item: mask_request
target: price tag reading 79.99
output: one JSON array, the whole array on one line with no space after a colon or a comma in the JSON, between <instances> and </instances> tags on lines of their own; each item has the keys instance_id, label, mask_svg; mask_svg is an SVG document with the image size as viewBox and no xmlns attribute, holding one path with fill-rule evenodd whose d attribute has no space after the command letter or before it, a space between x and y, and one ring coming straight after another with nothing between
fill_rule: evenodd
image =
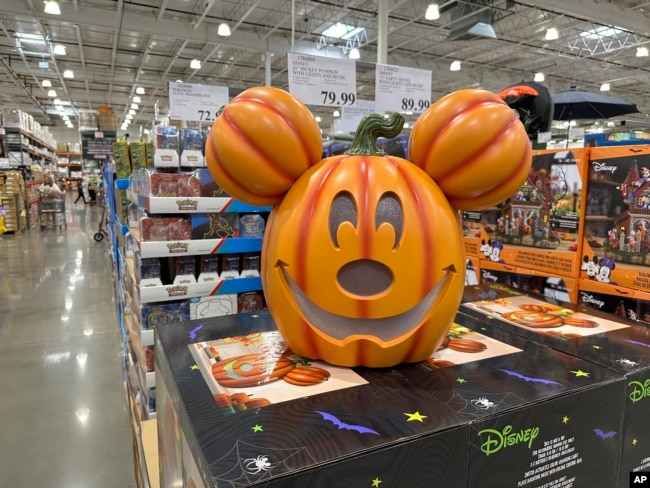
<instances>
[{"instance_id":1,"label":"price tag reading 79.99","mask_svg":"<svg viewBox=\"0 0 650 488\"><path fill-rule=\"evenodd\" d=\"M356 94L352 92L344 92L338 93L334 91L321 91L321 95L323 98L323 104L334 105L354 105L356 101Z\"/></svg>"}]
</instances>

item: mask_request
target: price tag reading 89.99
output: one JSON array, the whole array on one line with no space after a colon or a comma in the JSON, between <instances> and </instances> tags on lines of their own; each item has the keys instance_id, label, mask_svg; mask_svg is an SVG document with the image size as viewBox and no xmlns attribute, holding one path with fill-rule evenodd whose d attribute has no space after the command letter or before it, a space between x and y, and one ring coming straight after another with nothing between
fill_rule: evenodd
<instances>
[{"instance_id":1,"label":"price tag reading 89.99","mask_svg":"<svg viewBox=\"0 0 650 488\"><path fill-rule=\"evenodd\" d=\"M424 100L422 99L406 98L402 98L402 110L409 111L422 111L430 106L430 102L428 99Z\"/></svg>"},{"instance_id":2,"label":"price tag reading 89.99","mask_svg":"<svg viewBox=\"0 0 650 488\"><path fill-rule=\"evenodd\" d=\"M413 112L420 113L425 111L430 106L431 92L431 71L407 67L388 65L376 65L376 71L375 98L378 112Z\"/></svg>"}]
</instances>

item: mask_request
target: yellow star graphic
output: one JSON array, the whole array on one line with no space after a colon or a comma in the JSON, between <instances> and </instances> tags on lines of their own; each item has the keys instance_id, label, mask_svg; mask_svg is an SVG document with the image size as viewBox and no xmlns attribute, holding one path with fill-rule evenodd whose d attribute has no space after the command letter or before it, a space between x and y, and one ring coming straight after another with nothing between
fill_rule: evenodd
<instances>
[{"instance_id":1,"label":"yellow star graphic","mask_svg":"<svg viewBox=\"0 0 650 488\"><path fill-rule=\"evenodd\" d=\"M580 369L576 371L570 371L570 372L575 374L576 377L589 377L590 373L582 371Z\"/></svg>"},{"instance_id":2,"label":"yellow star graphic","mask_svg":"<svg viewBox=\"0 0 650 488\"><path fill-rule=\"evenodd\" d=\"M427 418L427 416L424 416L419 413L419 411L417 411L413 413L403 413L408 417L407 422L414 421L418 421L423 422L423 419Z\"/></svg>"},{"instance_id":3,"label":"yellow star graphic","mask_svg":"<svg viewBox=\"0 0 650 488\"><path fill-rule=\"evenodd\" d=\"M190 369L193 370L199 370L199 366L195 364L191 366Z\"/></svg>"},{"instance_id":4,"label":"yellow star graphic","mask_svg":"<svg viewBox=\"0 0 650 488\"><path fill-rule=\"evenodd\" d=\"M259 432L263 431L263 429L261 425L257 424L256 425L252 427L253 432Z\"/></svg>"},{"instance_id":5,"label":"yellow star graphic","mask_svg":"<svg viewBox=\"0 0 650 488\"><path fill-rule=\"evenodd\" d=\"M636 445L638 442L638 441L635 437L632 441L632 443L635 447Z\"/></svg>"},{"instance_id":6,"label":"yellow star graphic","mask_svg":"<svg viewBox=\"0 0 650 488\"><path fill-rule=\"evenodd\" d=\"M568 416L564 416L562 420L563 423L566 424L568 423L569 419L569 417Z\"/></svg>"},{"instance_id":7,"label":"yellow star graphic","mask_svg":"<svg viewBox=\"0 0 650 488\"><path fill-rule=\"evenodd\" d=\"M383 482L377 477L372 482L372 487L375 488L379 487L379 484Z\"/></svg>"}]
</instances>

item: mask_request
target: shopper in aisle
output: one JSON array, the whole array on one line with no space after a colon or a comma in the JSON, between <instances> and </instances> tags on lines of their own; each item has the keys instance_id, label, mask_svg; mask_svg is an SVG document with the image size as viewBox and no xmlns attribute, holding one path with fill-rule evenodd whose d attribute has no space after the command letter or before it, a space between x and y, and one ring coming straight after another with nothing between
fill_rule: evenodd
<instances>
[{"instance_id":1,"label":"shopper in aisle","mask_svg":"<svg viewBox=\"0 0 650 488\"><path fill-rule=\"evenodd\" d=\"M42 194L49 195L61 194L63 193L58 185L54 181L53 176L46 176L43 186L42 184L39 189Z\"/></svg>"},{"instance_id":2,"label":"shopper in aisle","mask_svg":"<svg viewBox=\"0 0 650 488\"><path fill-rule=\"evenodd\" d=\"M83 199L84 204L88 204L88 203L85 197L83 186L83 180L78 178L77 182L77 186L78 196L74 202L75 205L79 200L79 199Z\"/></svg>"}]
</instances>

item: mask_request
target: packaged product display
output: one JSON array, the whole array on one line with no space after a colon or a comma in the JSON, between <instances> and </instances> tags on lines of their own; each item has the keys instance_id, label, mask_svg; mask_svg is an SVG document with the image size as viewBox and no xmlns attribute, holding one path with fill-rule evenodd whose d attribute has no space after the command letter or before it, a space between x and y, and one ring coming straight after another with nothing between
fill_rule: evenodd
<instances>
[{"instance_id":1,"label":"packaged product display","mask_svg":"<svg viewBox=\"0 0 650 488\"><path fill-rule=\"evenodd\" d=\"M629 319L644 324L650 325L650 293L623 287L617 287L591 280L580 279L579 283L578 304L582 309L586 311L590 308L624 319Z\"/></svg>"},{"instance_id":2,"label":"packaged product display","mask_svg":"<svg viewBox=\"0 0 650 488\"><path fill-rule=\"evenodd\" d=\"M218 255L206 255L200 256L199 265L200 273L198 279L199 282L217 281L219 280L219 260L220 260Z\"/></svg>"},{"instance_id":3,"label":"packaged product display","mask_svg":"<svg viewBox=\"0 0 650 488\"><path fill-rule=\"evenodd\" d=\"M147 168L147 161L146 146L144 142L131 142L129 145L129 150L132 170L135 171L141 169Z\"/></svg>"},{"instance_id":4,"label":"packaged product display","mask_svg":"<svg viewBox=\"0 0 650 488\"><path fill-rule=\"evenodd\" d=\"M152 329L156 327L168 324L179 324L190 320L189 303L186 299L182 301L172 302L161 304L143 305L140 310L140 322L143 329Z\"/></svg>"},{"instance_id":5,"label":"packaged product display","mask_svg":"<svg viewBox=\"0 0 650 488\"><path fill-rule=\"evenodd\" d=\"M174 260L174 268L175 272L173 280L173 284L180 284L195 283L197 274L196 265L196 258L193 256L180 256L173 258L169 258Z\"/></svg>"},{"instance_id":6,"label":"packaged product display","mask_svg":"<svg viewBox=\"0 0 650 488\"><path fill-rule=\"evenodd\" d=\"M587 280L593 280L610 285L648 291L650 287L650 191L650 146L621 146L617 147L596 147L590 149L589 184L586 202L586 225L582 251L583 263L580 278Z\"/></svg>"},{"instance_id":7,"label":"packaged product display","mask_svg":"<svg viewBox=\"0 0 650 488\"><path fill-rule=\"evenodd\" d=\"M156 126L155 131L155 140L156 150L154 154L154 167L179 168L179 135L177 127L165 126Z\"/></svg>"},{"instance_id":8,"label":"packaged product display","mask_svg":"<svg viewBox=\"0 0 650 488\"><path fill-rule=\"evenodd\" d=\"M190 318L191 320L208 318L234 314L238 313L237 294L223 294L214 296L192 298L189 300L190 312Z\"/></svg>"},{"instance_id":9,"label":"packaged product display","mask_svg":"<svg viewBox=\"0 0 650 488\"><path fill-rule=\"evenodd\" d=\"M191 214L189 218L192 229L192 239L217 239L239 237L239 229L240 223L239 214L235 213L210 213L208 214ZM254 237L262 237L260 234Z\"/></svg>"},{"instance_id":10,"label":"packaged product display","mask_svg":"<svg viewBox=\"0 0 650 488\"><path fill-rule=\"evenodd\" d=\"M115 170L117 178L127 178L131 175L132 171L131 160L130 162L129 146L126 141L117 141L112 143L112 156L115 166Z\"/></svg>"},{"instance_id":11,"label":"packaged product display","mask_svg":"<svg viewBox=\"0 0 650 488\"><path fill-rule=\"evenodd\" d=\"M642 471L650 453L650 432L647 428L647 419L650 414L650 402L645 401L650 373L650 361L646 352L650 345L648 328L631 321L603 314L593 309L578 309L574 306L544 302L512 291L477 288L466 292L465 297L468 301L461 307L461 313L482 321L486 330L502 329L583 359L595 365L607 368L623 379L625 388L620 397L625 401L620 429L600 430L619 438L621 457L616 482L602 485L624 488L629 487L629 472ZM579 375L590 374L589 370L584 368L577 370ZM609 408L614 400L610 398L602 403ZM600 437L599 431L593 430Z\"/></svg>"},{"instance_id":12,"label":"packaged product display","mask_svg":"<svg viewBox=\"0 0 650 488\"><path fill-rule=\"evenodd\" d=\"M251 237L258 238L263 237L264 233L265 226L265 222L263 218L260 214L247 214L241 216L239 220L239 231L241 237Z\"/></svg>"},{"instance_id":13,"label":"packaged product display","mask_svg":"<svg viewBox=\"0 0 650 488\"><path fill-rule=\"evenodd\" d=\"M584 226L581 202L586 170L586 155L584 149L566 150L539 150L534 152L531 170L523 184L512 196L494 208L479 212L467 212L463 214L463 228L467 254L473 256L477 255L486 260L522 268L541 271L575 279L582 263L580 252L582 233Z\"/></svg>"},{"instance_id":14,"label":"packaged product display","mask_svg":"<svg viewBox=\"0 0 650 488\"><path fill-rule=\"evenodd\" d=\"M148 186L149 190L147 193L154 197L197 197L201 195L200 190L200 182L194 173L171 173L149 172L150 181ZM146 186L144 190L146 193Z\"/></svg>"},{"instance_id":15,"label":"packaged product display","mask_svg":"<svg viewBox=\"0 0 650 488\"><path fill-rule=\"evenodd\" d=\"M162 286L163 282L162 281L161 264L159 258L140 258L139 254L135 253L135 280L142 286Z\"/></svg>"},{"instance_id":16,"label":"packaged product display","mask_svg":"<svg viewBox=\"0 0 650 488\"><path fill-rule=\"evenodd\" d=\"M261 258L260 254L256 253L254 254L248 253L242 255L241 260L241 277L259 276L260 272Z\"/></svg>"},{"instance_id":17,"label":"packaged product display","mask_svg":"<svg viewBox=\"0 0 650 488\"><path fill-rule=\"evenodd\" d=\"M237 296L237 313L244 313L262 310L265 308L263 296L260 292L245 292L247 293L242 293Z\"/></svg>"},{"instance_id":18,"label":"packaged product display","mask_svg":"<svg viewBox=\"0 0 650 488\"><path fill-rule=\"evenodd\" d=\"M313 486L327 479L328 486L341 487L372 485L373 480L405 486L537 486L571 480L572 487L614 486L619 473L614 462L621 445L620 436L607 433L618 431L622 414L625 381L609 370L498 329L483 333L483 322L460 315L439 350L426 361L386 369L344 368L293 354L266 311L254 312L194 321L158 329L156 339L157 398L161 452L160 483L184 485L190 475L195 485L213 488L245 478L244 487L264 483L278 487ZM184 440L187 449L174 450L176 439Z\"/></svg>"},{"instance_id":19,"label":"packaged product display","mask_svg":"<svg viewBox=\"0 0 650 488\"><path fill-rule=\"evenodd\" d=\"M224 280L236 278L240 278L240 256L231 254L222 254L220 257L221 270L220 273L220 279Z\"/></svg>"},{"instance_id":20,"label":"packaged product display","mask_svg":"<svg viewBox=\"0 0 650 488\"><path fill-rule=\"evenodd\" d=\"M178 216L174 217L145 217L140 220L140 236L143 241L175 241L188 240L192 238L191 224L187 219Z\"/></svg>"},{"instance_id":21,"label":"packaged product display","mask_svg":"<svg viewBox=\"0 0 650 488\"><path fill-rule=\"evenodd\" d=\"M180 146L181 156L180 163L181 167L201 167L205 166L203 153L204 143L204 133L199 129L180 129Z\"/></svg>"},{"instance_id":22,"label":"packaged product display","mask_svg":"<svg viewBox=\"0 0 650 488\"><path fill-rule=\"evenodd\" d=\"M154 161L155 149L156 149L154 141L149 141L145 143L146 168L151 169L155 168Z\"/></svg>"}]
</instances>

